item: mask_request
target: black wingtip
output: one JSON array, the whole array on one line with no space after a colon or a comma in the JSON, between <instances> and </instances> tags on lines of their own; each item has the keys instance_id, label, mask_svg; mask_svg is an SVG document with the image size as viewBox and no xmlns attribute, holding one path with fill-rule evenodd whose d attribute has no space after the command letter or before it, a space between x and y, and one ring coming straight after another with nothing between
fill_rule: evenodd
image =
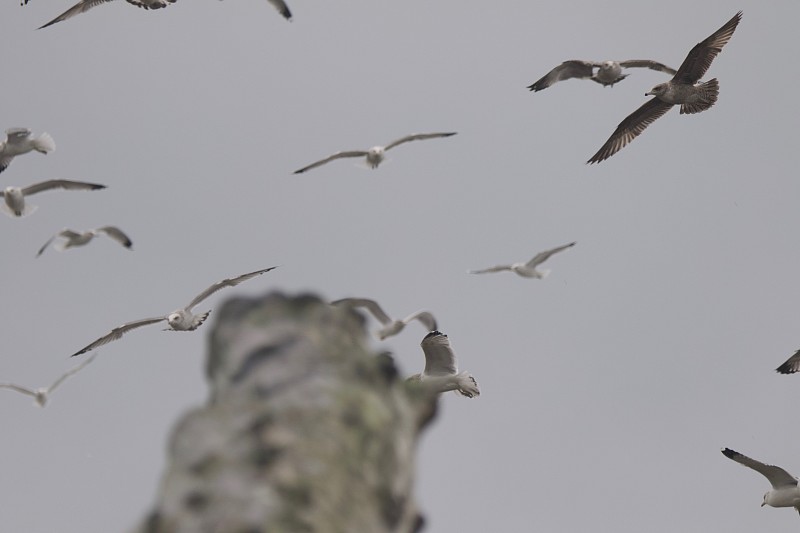
<instances>
[{"instance_id":1,"label":"black wingtip","mask_svg":"<svg viewBox=\"0 0 800 533\"><path fill-rule=\"evenodd\" d=\"M731 449L726 447L721 450L722 454L731 459L735 459L736 457L741 455L741 454Z\"/></svg>"},{"instance_id":2,"label":"black wingtip","mask_svg":"<svg viewBox=\"0 0 800 533\"><path fill-rule=\"evenodd\" d=\"M437 330L434 330L430 332L426 334L426 335L423 339L423 341L433 337L444 336L442 337L447 337L447 335L446 335L441 332Z\"/></svg>"}]
</instances>

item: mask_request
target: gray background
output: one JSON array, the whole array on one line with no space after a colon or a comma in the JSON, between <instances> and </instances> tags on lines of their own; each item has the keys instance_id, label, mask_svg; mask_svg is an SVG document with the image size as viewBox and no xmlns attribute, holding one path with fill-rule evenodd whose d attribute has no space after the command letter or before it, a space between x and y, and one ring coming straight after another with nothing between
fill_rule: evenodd
<instances>
[{"instance_id":1,"label":"gray background","mask_svg":"<svg viewBox=\"0 0 800 533\"><path fill-rule=\"evenodd\" d=\"M779 376L773 370L800 345L797 149L798 2L663 2L291 1L296 20L288 24L265 1L184 1L152 13L116 1L42 31L33 31L72 3L34 0L24 9L11 0L0 5L3 57L0 127L25 126L54 135L57 152L20 156L0 177L2 187L60 177L105 183L104 192L44 192L31 200L41 208L27 219L0 219L2 290L0 379L42 387L76 362L66 357L122 322L169 312L218 279L273 265L281 268L206 300L202 311L235 294L314 291L326 298L372 296L396 316L430 308L482 390L479 400L444 394L439 419L421 441L417 492L431 531L763 532L797 530L794 510L758 509L767 480L720 455L724 445L799 474L797 402L800 376ZM171 422L205 398L203 363L209 324L193 334L141 329L101 349L100 358L56 393L44 411L13 392L0 391L0 530L36 532L124 531L139 522L157 490ZM583 164L664 75L639 68L613 89L575 79L534 94L525 88L564 59L656 59L677 68L691 47L725 23L740 8L744 20L705 78L720 78L720 100L710 111L687 117L673 109L621 152L599 166ZM458 136L403 145L375 172L343 159L296 177L291 171L338 150L367 148L413 132L451 130ZM51 250L35 260L37 247L63 226L81 229L116 223L135 240L132 253L107 240L61 254ZM548 261L552 275L541 282L506 274L468 276L465 270L527 259L538 251L573 241L578 245ZM374 345L392 350L407 375L422 368L422 329L415 323L399 336Z\"/></svg>"}]
</instances>

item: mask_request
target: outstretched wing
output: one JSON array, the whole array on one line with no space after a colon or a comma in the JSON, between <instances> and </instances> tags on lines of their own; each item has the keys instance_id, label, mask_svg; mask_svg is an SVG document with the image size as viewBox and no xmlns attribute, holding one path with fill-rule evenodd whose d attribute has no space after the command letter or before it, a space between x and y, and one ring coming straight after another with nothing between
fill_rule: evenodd
<instances>
[{"instance_id":1,"label":"outstretched wing","mask_svg":"<svg viewBox=\"0 0 800 533\"><path fill-rule=\"evenodd\" d=\"M25 195L31 195L36 193L53 189L80 190L95 190L107 188L105 187L107 186L99 184L59 179L55 179L53 180L48 180L28 186L22 189L22 193Z\"/></svg>"},{"instance_id":2,"label":"outstretched wing","mask_svg":"<svg viewBox=\"0 0 800 533\"><path fill-rule=\"evenodd\" d=\"M6 130L6 134L7 138L6 142L9 144L19 144L28 139L32 133L30 129L26 128L16 127L18 128L10 128Z\"/></svg>"},{"instance_id":3,"label":"outstretched wing","mask_svg":"<svg viewBox=\"0 0 800 533\"><path fill-rule=\"evenodd\" d=\"M128 236L118 228L114 226L102 226L95 231L104 233L111 238L119 243L125 247L129 249L132 247L132 242Z\"/></svg>"},{"instance_id":4,"label":"outstretched wing","mask_svg":"<svg viewBox=\"0 0 800 533\"><path fill-rule=\"evenodd\" d=\"M185 309L190 310L212 294L226 287L232 287L237 285L252 278L277 268L276 266L275 266L241 275L237 277L225 279L214 284L209 287L193 299Z\"/></svg>"},{"instance_id":5,"label":"outstretched wing","mask_svg":"<svg viewBox=\"0 0 800 533\"><path fill-rule=\"evenodd\" d=\"M381 324L385 325L394 322L384 311L376 301L365 298L344 298L331 302L332 305L343 305L351 307L362 307L367 309Z\"/></svg>"},{"instance_id":6,"label":"outstretched wing","mask_svg":"<svg viewBox=\"0 0 800 533\"><path fill-rule=\"evenodd\" d=\"M796 478L780 467L765 464L746 456L728 448L724 448L722 452L725 456L764 475L769 481L774 489L791 486L797 486L798 482Z\"/></svg>"},{"instance_id":7,"label":"outstretched wing","mask_svg":"<svg viewBox=\"0 0 800 533\"><path fill-rule=\"evenodd\" d=\"M492 267L476 270L468 270L467 272L470 274L477 274L492 273L504 271L512 271L512 265L498 265Z\"/></svg>"},{"instance_id":8,"label":"outstretched wing","mask_svg":"<svg viewBox=\"0 0 800 533\"><path fill-rule=\"evenodd\" d=\"M74 16L85 12L100 4L106 3L113 0L82 0L54 19L40 27L37 29L42 29L58 22L66 20Z\"/></svg>"},{"instance_id":9,"label":"outstretched wing","mask_svg":"<svg viewBox=\"0 0 800 533\"><path fill-rule=\"evenodd\" d=\"M429 332L431 331L438 330L437 322L433 314L427 311L419 311L412 314L402 320L403 323L407 325L414 320L418 320Z\"/></svg>"},{"instance_id":10,"label":"outstretched wing","mask_svg":"<svg viewBox=\"0 0 800 533\"><path fill-rule=\"evenodd\" d=\"M591 78L593 74L593 69L600 64L579 60L567 60L554 68L544 76L529 86L529 90L537 92L551 86L557 82L573 78Z\"/></svg>"},{"instance_id":11,"label":"outstretched wing","mask_svg":"<svg viewBox=\"0 0 800 533\"><path fill-rule=\"evenodd\" d=\"M16 391L20 393L25 394L31 396L35 398L37 394L33 390L13 384L9 383L0 383L0 388L3 388Z\"/></svg>"},{"instance_id":12,"label":"outstretched wing","mask_svg":"<svg viewBox=\"0 0 800 533\"><path fill-rule=\"evenodd\" d=\"M644 131L650 124L659 118L671 108L672 104L665 103L655 96L652 99L646 102L622 121L604 144L593 157L586 162L589 164L598 163L610 157L625 146Z\"/></svg>"},{"instance_id":13,"label":"outstretched wing","mask_svg":"<svg viewBox=\"0 0 800 533\"><path fill-rule=\"evenodd\" d=\"M526 266L533 268L537 266L547 260L548 258L557 253L567 249L575 245L577 242L571 242L571 243L538 253L531 260L526 263Z\"/></svg>"},{"instance_id":14,"label":"outstretched wing","mask_svg":"<svg viewBox=\"0 0 800 533\"><path fill-rule=\"evenodd\" d=\"M650 60L627 60L619 62L620 66L627 68L647 68L658 71L664 72L671 75L675 75L678 71L661 63Z\"/></svg>"},{"instance_id":15,"label":"outstretched wing","mask_svg":"<svg viewBox=\"0 0 800 533\"><path fill-rule=\"evenodd\" d=\"M295 174L300 174L334 160L342 158L361 157L365 156L369 153L366 151L341 151L304 167L293 172Z\"/></svg>"},{"instance_id":16,"label":"outstretched wing","mask_svg":"<svg viewBox=\"0 0 800 533\"><path fill-rule=\"evenodd\" d=\"M44 243L38 251L35 257L39 257L45 250L60 234L60 233L52 236Z\"/></svg>"},{"instance_id":17,"label":"outstretched wing","mask_svg":"<svg viewBox=\"0 0 800 533\"><path fill-rule=\"evenodd\" d=\"M412 141L419 140L423 140L435 138L448 137L455 135L458 132L442 132L440 133L420 133L408 135L392 142L385 146L383 150L388 150L401 144Z\"/></svg>"},{"instance_id":18,"label":"outstretched wing","mask_svg":"<svg viewBox=\"0 0 800 533\"><path fill-rule=\"evenodd\" d=\"M100 338L73 354L72 357L88 352L98 347L119 339L127 332L137 328L156 323L166 320L166 317L157 317L144 319L124 324L113 329L106 335Z\"/></svg>"},{"instance_id":19,"label":"outstretched wing","mask_svg":"<svg viewBox=\"0 0 800 533\"><path fill-rule=\"evenodd\" d=\"M800 350L797 350L794 354L776 369L777 373L787 374L791 374L800 371Z\"/></svg>"},{"instance_id":20,"label":"outstretched wing","mask_svg":"<svg viewBox=\"0 0 800 533\"><path fill-rule=\"evenodd\" d=\"M426 360L424 373L428 375L452 375L457 373L457 363L455 354L451 347L448 336L438 331L430 331L424 338L421 344Z\"/></svg>"},{"instance_id":21,"label":"outstretched wing","mask_svg":"<svg viewBox=\"0 0 800 533\"><path fill-rule=\"evenodd\" d=\"M96 351L88 358L76 366L72 368L67 371L52 384L50 386L47 390L47 394L51 393L58 387L69 377L73 375L89 364L97 357L98 353Z\"/></svg>"},{"instance_id":22,"label":"outstretched wing","mask_svg":"<svg viewBox=\"0 0 800 533\"><path fill-rule=\"evenodd\" d=\"M690 84L696 83L706 72L715 58L721 51L731 38L736 28L742 17L742 12L740 11L735 15L719 29L707 38L693 47L679 68L673 79L679 82Z\"/></svg>"},{"instance_id":23,"label":"outstretched wing","mask_svg":"<svg viewBox=\"0 0 800 533\"><path fill-rule=\"evenodd\" d=\"M282 0L268 0L269 3L274 6L285 19L291 20L292 16L287 4Z\"/></svg>"}]
</instances>

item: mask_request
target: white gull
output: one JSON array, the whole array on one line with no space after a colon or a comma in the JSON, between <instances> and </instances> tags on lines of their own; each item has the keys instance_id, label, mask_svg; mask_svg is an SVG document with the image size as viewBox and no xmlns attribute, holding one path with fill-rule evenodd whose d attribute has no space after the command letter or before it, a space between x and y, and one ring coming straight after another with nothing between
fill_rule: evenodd
<instances>
[{"instance_id":1,"label":"white gull","mask_svg":"<svg viewBox=\"0 0 800 533\"><path fill-rule=\"evenodd\" d=\"M44 133L34 138L30 129L24 128L11 128L6 131L6 139L0 143L0 172L6 169L15 157L29 152L34 150L45 155L55 150L55 144L53 139L48 133Z\"/></svg>"},{"instance_id":2,"label":"white gull","mask_svg":"<svg viewBox=\"0 0 800 533\"><path fill-rule=\"evenodd\" d=\"M3 388L16 391L23 394L28 395L34 398L36 404L40 407L45 407L50 395L58 387L69 377L75 374L93 361L98 353L94 353L89 358L66 372L48 387L44 388L31 389L10 383L0 383L0 388Z\"/></svg>"},{"instance_id":3,"label":"white gull","mask_svg":"<svg viewBox=\"0 0 800 533\"><path fill-rule=\"evenodd\" d=\"M434 392L439 393L450 391L455 391L467 397L472 398L480 395L479 387L474 377L467 372L458 372L457 359L447 336L439 331L432 331L424 337L421 344L426 360L424 371L420 374L416 374L408 378L408 381L418 381Z\"/></svg>"},{"instance_id":4,"label":"white gull","mask_svg":"<svg viewBox=\"0 0 800 533\"><path fill-rule=\"evenodd\" d=\"M501 265L478 270L471 270L467 273L474 274L492 273L503 271L512 271L523 277L541 279L545 278L551 271L547 269L536 270L536 267L541 264L554 254L562 251L574 246L576 242L571 243L548 250L539 253L526 263L517 263Z\"/></svg>"},{"instance_id":5,"label":"white gull","mask_svg":"<svg viewBox=\"0 0 800 533\"><path fill-rule=\"evenodd\" d=\"M408 316L403 319L393 319L389 317L376 301L364 298L345 298L331 302L332 305L341 305L351 307L361 307L365 308L382 324L382 328L375 333L381 341L402 331L407 324L414 320L418 320L428 331L437 330L437 322L433 315L427 311L419 311Z\"/></svg>"},{"instance_id":6,"label":"white gull","mask_svg":"<svg viewBox=\"0 0 800 533\"><path fill-rule=\"evenodd\" d=\"M34 212L38 207L26 203L25 197L34 194L45 191L54 189L77 190L95 190L107 188L100 184L59 179L54 179L41 182L24 187L8 186L0 194L4 199L6 205L0 206L4 213L10 216L20 217L28 215Z\"/></svg>"},{"instance_id":7,"label":"white gull","mask_svg":"<svg viewBox=\"0 0 800 533\"><path fill-rule=\"evenodd\" d=\"M104 234L116 241L127 249L132 249L132 242L126 234L116 226L105 226L98 228L79 232L66 228L52 236L38 251L37 256L38 258L55 239L60 238L64 240L54 246L57 250L63 251L73 247L83 246L92 241L94 237Z\"/></svg>"},{"instance_id":8,"label":"white gull","mask_svg":"<svg viewBox=\"0 0 800 533\"><path fill-rule=\"evenodd\" d=\"M761 506L768 505L774 507L793 507L800 513L800 488L798 488L798 480L784 469L777 466L769 465L760 462L728 448L724 448L722 452L725 456L760 473L768 479L773 489L764 494L763 501Z\"/></svg>"}]
</instances>

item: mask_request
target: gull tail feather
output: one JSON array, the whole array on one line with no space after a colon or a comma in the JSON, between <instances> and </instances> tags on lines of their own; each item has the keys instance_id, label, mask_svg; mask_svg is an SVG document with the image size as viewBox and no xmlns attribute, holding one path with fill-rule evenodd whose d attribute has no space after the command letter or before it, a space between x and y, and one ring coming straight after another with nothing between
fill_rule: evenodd
<instances>
[{"instance_id":1,"label":"gull tail feather","mask_svg":"<svg viewBox=\"0 0 800 533\"><path fill-rule=\"evenodd\" d=\"M38 206L32 205L26 203L21 211L15 211L10 208L4 204L0 204L0 210L5 214L11 217L22 217L30 215L38 209Z\"/></svg>"},{"instance_id":2,"label":"gull tail feather","mask_svg":"<svg viewBox=\"0 0 800 533\"><path fill-rule=\"evenodd\" d=\"M35 150L44 154L55 151L56 146L54 140L49 134L45 132L33 141L33 146Z\"/></svg>"},{"instance_id":3,"label":"gull tail feather","mask_svg":"<svg viewBox=\"0 0 800 533\"><path fill-rule=\"evenodd\" d=\"M692 114L701 112L713 106L717 100L719 92L719 85L718 80L715 78L696 87L699 91L699 100L695 102L682 104L680 110L680 114Z\"/></svg>"},{"instance_id":4,"label":"gull tail feather","mask_svg":"<svg viewBox=\"0 0 800 533\"><path fill-rule=\"evenodd\" d=\"M464 396L471 398L479 396L480 392L478 384L474 377L467 372L461 372L456 377L458 384L457 392Z\"/></svg>"}]
</instances>

